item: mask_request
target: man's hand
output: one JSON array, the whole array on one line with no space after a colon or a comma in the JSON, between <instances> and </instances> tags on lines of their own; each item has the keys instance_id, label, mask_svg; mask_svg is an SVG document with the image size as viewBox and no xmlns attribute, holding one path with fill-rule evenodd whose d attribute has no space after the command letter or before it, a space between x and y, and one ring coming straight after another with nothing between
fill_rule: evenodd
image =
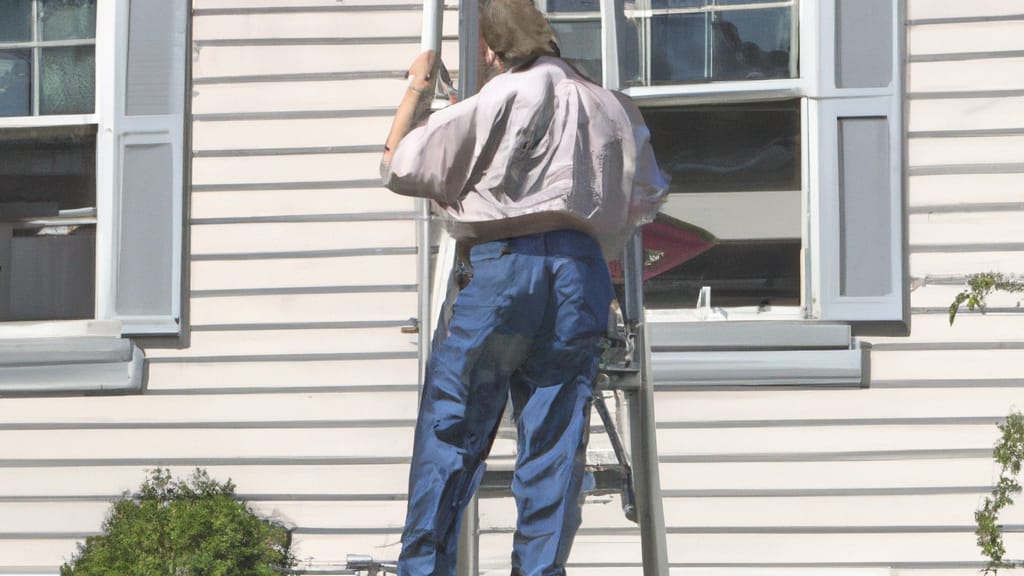
<instances>
[{"instance_id":1,"label":"man's hand","mask_svg":"<svg viewBox=\"0 0 1024 576\"><path fill-rule=\"evenodd\" d=\"M432 50L427 50L419 54L410 66L406 75L409 81L408 87L396 112L390 132L385 143L382 161L382 170L389 165L394 150L398 147L399 143L426 114L433 96L439 62L436 53Z\"/></svg>"},{"instance_id":2,"label":"man's hand","mask_svg":"<svg viewBox=\"0 0 1024 576\"><path fill-rule=\"evenodd\" d=\"M439 61L434 50L426 50L418 55L409 68L406 76L409 80L409 88L415 91L425 91L433 89L436 79Z\"/></svg>"}]
</instances>

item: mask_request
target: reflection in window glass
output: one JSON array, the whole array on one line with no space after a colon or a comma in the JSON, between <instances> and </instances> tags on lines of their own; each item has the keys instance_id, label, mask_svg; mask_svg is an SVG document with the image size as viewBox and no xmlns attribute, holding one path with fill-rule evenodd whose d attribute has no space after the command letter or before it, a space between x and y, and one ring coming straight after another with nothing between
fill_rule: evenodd
<instances>
[{"instance_id":1,"label":"reflection in window glass","mask_svg":"<svg viewBox=\"0 0 1024 576\"><path fill-rule=\"evenodd\" d=\"M649 19L650 33L648 51L640 50L640 55L650 52L650 84L797 78L796 64L791 58L794 48L792 5L758 8L759 2L732 2L733 5L750 5L749 9L717 10L722 2L707 6L695 0L652 0L653 7L662 11L649 16L628 7L626 13L640 22Z\"/></svg>"},{"instance_id":2,"label":"reflection in window glass","mask_svg":"<svg viewBox=\"0 0 1024 576\"><path fill-rule=\"evenodd\" d=\"M0 5L0 42L21 42L30 41L32 32L31 27L32 0L4 0Z\"/></svg>"},{"instance_id":3,"label":"reflection in window glass","mask_svg":"<svg viewBox=\"0 0 1024 576\"><path fill-rule=\"evenodd\" d=\"M0 117L25 116L31 115L32 91L31 50L0 50Z\"/></svg>"},{"instance_id":4,"label":"reflection in window glass","mask_svg":"<svg viewBox=\"0 0 1024 576\"><path fill-rule=\"evenodd\" d=\"M602 79L601 40L601 26L599 21L553 21L551 24L558 40L561 56L576 67L583 74L596 83L601 83Z\"/></svg>"},{"instance_id":5,"label":"reflection in window glass","mask_svg":"<svg viewBox=\"0 0 1024 576\"><path fill-rule=\"evenodd\" d=\"M97 0L0 0L0 117L76 114L92 114L95 110L95 43Z\"/></svg>"},{"instance_id":6,"label":"reflection in window glass","mask_svg":"<svg viewBox=\"0 0 1024 576\"><path fill-rule=\"evenodd\" d=\"M644 304L647 309L695 309L701 287L711 287L711 307L718 308L750 307L766 313L778 307L800 307L800 263L801 241L797 239L780 239L760 242L724 241L692 259L644 282ZM648 253L647 258L660 257Z\"/></svg>"},{"instance_id":7,"label":"reflection in window glass","mask_svg":"<svg viewBox=\"0 0 1024 576\"><path fill-rule=\"evenodd\" d=\"M683 82L701 81L708 77L707 64L707 15L702 13L678 14L654 17L651 23L651 75L653 83Z\"/></svg>"},{"instance_id":8,"label":"reflection in window glass","mask_svg":"<svg viewBox=\"0 0 1024 576\"><path fill-rule=\"evenodd\" d=\"M672 191L699 192L779 190L797 190L801 189L800 166L800 115L799 100L790 101L748 104L698 106L680 108L644 108L643 112L660 165L672 174Z\"/></svg>"},{"instance_id":9,"label":"reflection in window glass","mask_svg":"<svg viewBox=\"0 0 1024 576\"><path fill-rule=\"evenodd\" d=\"M61 40L95 38L96 0L39 0L38 18L42 34L42 40Z\"/></svg>"},{"instance_id":10,"label":"reflection in window glass","mask_svg":"<svg viewBox=\"0 0 1024 576\"><path fill-rule=\"evenodd\" d=\"M563 12L600 12L600 0L548 0L546 4L546 9L548 13Z\"/></svg>"},{"instance_id":11,"label":"reflection in window glass","mask_svg":"<svg viewBox=\"0 0 1024 576\"><path fill-rule=\"evenodd\" d=\"M717 13L712 27L714 37L712 48L712 80L753 80L790 77L791 11L786 8L730 11Z\"/></svg>"},{"instance_id":12,"label":"reflection in window glass","mask_svg":"<svg viewBox=\"0 0 1024 576\"><path fill-rule=\"evenodd\" d=\"M705 228L720 239L713 248L645 281L645 304L651 308L694 308L701 287L711 287L711 304L715 307L750 307L761 311L800 305L801 283L801 237L800 214L801 181L800 146L801 121L799 100L777 102L642 109L660 165L672 174L670 195L664 210L674 218ZM671 246L661 246L658 253L649 253L646 258L672 260ZM682 243L686 238L682 232L667 230L663 238L678 233Z\"/></svg>"},{"instance_id":13,"label":"reflection in window glass","mask_svg":"<svg viewBox=\"0 0 1024 576\"><path fill-rule=\"evenodd\" d=\"M652 8L657 9L684 8L702 8L711 4L711 0L651 0L651 4Z\"/></svg>"},{"instance_id":14,"label":"reflection in window glass","mask_svg":"<svg viewBox=\"0 0 1024 576\"><path fill-rule=\"evenodd\" d=\"M85 126L14 129L0 130L0 210L12 204L29 204L37 206L32 216L55 216L58 210L71 210L95 206L95 181L96 125Z\"/></svg>"},{"instance_id":15,"label":"reflection in window glass","mask_svg":"<svg viewBox=\"0 0 1024 576\"><path fill-rule=\"evenodd\" d=\"M41 114L82 114L94 112L95 80L95 50L93 46L79 46L81 47L49 48L42 50L42 64L40 104Z\"/></svg>"},{"instance_id":16,"label":"reflection in window glass","mask_svg":"<svg viewBox=\"0 0 1024 576\"><path fill-rule=\"evenodd\" d=\"M8 288L9 301L0 302L0 321L18 321L87 318L94 317L95 295L95 203L96 126L76 126L0 130L0 222L13 235L3 244L7 261L3 271Z\"/></svg>"}]
</instances>

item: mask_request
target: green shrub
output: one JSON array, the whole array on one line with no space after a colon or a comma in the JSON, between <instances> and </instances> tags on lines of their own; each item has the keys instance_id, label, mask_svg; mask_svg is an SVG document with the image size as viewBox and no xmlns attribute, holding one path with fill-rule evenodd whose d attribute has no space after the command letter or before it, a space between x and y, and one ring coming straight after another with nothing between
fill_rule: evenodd
<instances>
[{"instance_id":1,"label":"green shrub","mask_svg":"<svg viewBox=\"0 0 1024 576\"><path fill-rule=\"evenodd\" d=\"M972 274L966 278L968 288L957 294L949 307L949 322L951 326L961 306L965 304L969 310L977 309L984 313L987 302L987 297L993 292L1020 293L1024 292L1024 281L1001 273L988 272Z\"/></svg>"},{"instance_id":2,"label":"green shrub","mask_svg":"<svg viewBox=\"0 0 1024 576\"><path fill-rule=\"evenodd\" d=\"M1020 493L1022 489L1018 479L1024 464L1024 414L1014 410L1007 418L1006 423L998 425L1002 435L993 452L995 461L1001 466L1000 476L990 496L985 498L981 509L975 512L977 544L989 560L983 570L983 574L997 574L1000 569L1016 568L1024 565L1022 562L1005 558L1006 551L1002 536L1002 526L999 522L999 515L1002 509L1014 503L1013 496Z\"/></svg>"},{"instance_id":3,"label":"green shrub","mask_svg":"<svg viewBox=\"0 0 1024 576\"><path fill-rule=\"evenodd\" d=\"M220 483L210 478L206 471L198 469L186 480L173 479L168 470L155 469L144 482L136 495L126 493L114 503L103 525L103 534L87 538L70 562L61 567L60 576L267 576L279 574L295 564L290 549L290 532L280 523L259 517L245 503L237 500L232 482Z\"/></svg>"}]
</instances>

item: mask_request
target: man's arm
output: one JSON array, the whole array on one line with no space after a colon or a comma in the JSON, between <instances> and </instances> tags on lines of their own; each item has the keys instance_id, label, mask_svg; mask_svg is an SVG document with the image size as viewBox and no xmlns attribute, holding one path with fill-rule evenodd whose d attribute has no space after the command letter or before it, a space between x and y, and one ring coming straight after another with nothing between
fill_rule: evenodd
<instances>
[{"instance_id":1,"label":"man's arm","mask_svg":"<svg viewBox=\"0 0 1024 576\"><path fill-rule=\"evenodd\" d=\"M381 164L383 168L389 166L393 154L402 139L426 116L433 98L433 91L439 62L434 51L428 50L421 53L413 62L408 71L409 85L395 114L391 130L386 140Z\"/></svg>"}]
</instances>

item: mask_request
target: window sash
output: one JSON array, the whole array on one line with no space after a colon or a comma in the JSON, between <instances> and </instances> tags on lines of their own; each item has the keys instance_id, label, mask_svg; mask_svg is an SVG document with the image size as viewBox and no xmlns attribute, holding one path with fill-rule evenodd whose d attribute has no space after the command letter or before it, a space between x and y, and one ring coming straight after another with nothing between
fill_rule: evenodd
<instances>
[{"instance_id":1,"label":"window sash","mask_svg":"<svg viewBox=\"0 0 1024 576\"><path fill-rule=\"evenodd\" d=\"M90 46L96 47L96 37L53 40L46 40L42 38L43 34L38 15L39 7L39 0L33 0L31 4L31 39L26 41L14 41L0 42L0 50L29 50L31 54L31 100L29 114L24 117L49 117L53 116L74 118L80 115L43 114L41 108L42 78L42 68L43 50L57 48L69 48ZM93 85L93 102L94 112L97 104L95 95L96 86ZM99 19L100 6L97 6L96 18Z\"/></svg>"}]
</instances>

